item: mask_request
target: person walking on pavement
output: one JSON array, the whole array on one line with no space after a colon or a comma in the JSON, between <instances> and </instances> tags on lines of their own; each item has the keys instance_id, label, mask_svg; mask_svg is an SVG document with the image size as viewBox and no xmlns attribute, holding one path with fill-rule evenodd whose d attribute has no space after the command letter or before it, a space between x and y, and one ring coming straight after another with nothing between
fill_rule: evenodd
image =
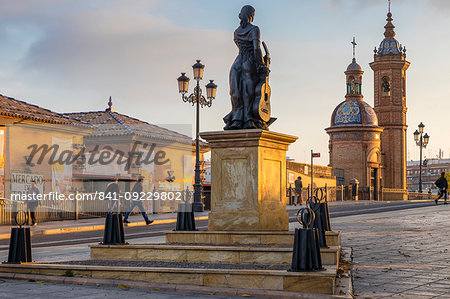
<instances>
[{"instance_id":1,"label":"person walking on pavement","mask_svg":"<svg viewBox=\"0 0 450 299\"><path fill-rule=\"evenodd\" d=\"M147 225L151 224L154 220L149 220L144 208L141 199L141 193L143 189L142 183L144 178L141 176L134 186L131 192L132 196L132 202L131 206L129 210L125 215L123 222L125 223L129 223L128 218L133 209L137 206L141 212L144 219Z\"/></svg>"},{"instance_id":2,"label":"person walking on pavement","mask_svg":"<svg viewBox=\"0 0 450 299\"><path fill-rule=\"evenodd\" d=\"M438 200L443 197L444 197L444 204L447 204L447 200L448 194L447 196L448 184L447 180L445 177L445 172L443 172L442 171L441 176L435 183L435 184L439 189L439 195L437 199L435 201L436 204L438 204Z\"/></svg>"},{"instance_id":3,"label":"person walking on pavement","mask_svg":"<svg viewBox=\"0 0 450 299\"><path fill-rule=\"evenodd\" d=\"M296 196L296 200L294 201L294 205L298 205L297 204L301 205L302 203L302 192L303 186L302 179L299 175L295 182L294 181L295 187L294 191Z\"/></svg>"},{"instance_id":4,"label":"person walking on pavement","mask_svg":"<svg viewBox=\"0 0 450 299\"><path fill-rule=\"evenodd\" d=\"M113 211L114 207L117 208L117 213L118 211L118 207L116 206L115 205L118 199L119 199L119 195L120 191L119 192L118 178L114 177L112 181L107 185L105 192L105 199L109 199L109 210L110 214Z\"/></svg>"},{"instance_id":5,"label":"person walking on pavement","mask_svg":"<svg viewBox=\"0 0 450 299\"><path fill-rule=\"evenodd\" d=\"M39 203L37 196L40 192L34 179L31 183L31 187L27 192L29 200L27 204L30 216L32 222L31 225L36 227L37 223L37 222L35 214L36 213L36 209Z\"/></svg>"}]
</instances>

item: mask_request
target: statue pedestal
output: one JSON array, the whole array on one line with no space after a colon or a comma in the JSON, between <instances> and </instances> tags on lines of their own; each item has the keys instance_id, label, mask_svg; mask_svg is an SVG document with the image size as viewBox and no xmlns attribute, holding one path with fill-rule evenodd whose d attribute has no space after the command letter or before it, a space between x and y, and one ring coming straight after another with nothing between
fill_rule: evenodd
<instances>
[{"instance_id":1,"label":"statue pedestal","mask_svg":"<svg viewBox=\"0 0 450 299\"><path fill-rule=\"evenodd\" d=\"M289 226L288 215L286 211L286 153L289 145L295 141L298 137L257 129L250 130L239 130L204 132L199 135L206 140L211 148L211 210L208 221L208 230L213 231L288 231Z\"/></svg>"}]
</instances>

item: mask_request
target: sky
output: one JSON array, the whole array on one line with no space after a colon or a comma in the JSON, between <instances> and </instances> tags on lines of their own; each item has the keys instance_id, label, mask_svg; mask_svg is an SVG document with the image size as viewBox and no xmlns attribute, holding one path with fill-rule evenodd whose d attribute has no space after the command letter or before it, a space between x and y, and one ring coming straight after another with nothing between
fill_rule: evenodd
<instances>
[{"instance_id":1,"label":"sky","mask_svg":"<svg viewBox=\"0 0 450 299\"><path fill-rule=\"evenodd\" d=\"M278 118L269 130L300 137L289 149L288 156L299 162L309 162L309 153L311 149L322 154L314 163L328 165L328 136L324 129L329 126L332 111L345 97L345 70L352 57L351 39L356 36L356 57L363 70L363 93L365 101L373 106L373 74L368 64L373 61L373 48L382 42L387 9L387 0L246 0L212 1L208 0L19 0L0 0L0 94L23 100L57 112L99 111L107 108L108 97L112 97L116 111L151 123L169 126L175 124L195 124L195 111L191 104L183 103L178 92L176 78L184 71L192 80L192 66L198 58L206 65L202 87L212 79L218 85L217 94L212 107L201 109L201 131L221 131L224 125L222 119L231 109L228 80L229 70L238 52L233 42L233 33L239 24L238 14L243 5L250 4L256 8L254 24L260 27L262 40L268 45L271 56L271 72L270 76L272 115ZM407 73L407 122L408 160L419 159L419 151L413 140L413 133L421 121L425 124L425 131L432 137L424 155L433 159L442 148L445 157L450 157L450 139L448 135L450 102L450 0L392 0L391 9L398 41L407 48L407 60L412 63Z\"/></svg>"}]
</instances>

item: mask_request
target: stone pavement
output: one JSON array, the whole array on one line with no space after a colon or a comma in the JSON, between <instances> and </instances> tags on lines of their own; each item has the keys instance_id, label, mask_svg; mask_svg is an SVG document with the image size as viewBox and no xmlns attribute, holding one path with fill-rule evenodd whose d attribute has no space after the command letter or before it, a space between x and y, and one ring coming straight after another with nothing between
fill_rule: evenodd
<instances>
[{"instance_id":1,"label":"stone pavement","mask_svg":"<svg viewBox=\"0 0 450 299\"><path fill-rule=\"evenodd\" d=\"M352 216L332 219L332 228L342 232L342 241L343 247L353 247L353 274L355 295L359 298L450 298L450 204L429 207L375 214Z\"/></svg>"},{"instance_id":2,"label":"stone pavement","mask_svg":"<svg viewBox=\"0 0 450 299\"><path fill-rule=\"evenodd\" d=\"M233 297L223 295L205 294L197 294L155 290L128 289L127 287L120 288L101 286L70 285L66 284L55 284L47 282L36 281L18 280L0 279L0 298L81 298L85 299L92 298L106 298L110 299L117 298L125 298L129 299L138 298L140 299L145 298L171 299L182 298L243 298L235 296Z\"/></svg>"}]
</instances>

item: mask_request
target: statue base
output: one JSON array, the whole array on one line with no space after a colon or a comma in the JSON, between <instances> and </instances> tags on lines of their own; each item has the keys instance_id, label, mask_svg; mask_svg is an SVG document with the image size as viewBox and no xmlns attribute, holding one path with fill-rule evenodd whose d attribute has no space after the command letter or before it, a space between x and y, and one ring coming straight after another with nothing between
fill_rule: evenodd
<instances>
[{"instance_id":1,"label":"statue base","mask_svg":"<svg viewBox=\"0 0 450 299\"><path fill-rule=\"evenodd\" d=\"M212 231L288 231L289 226L288 215L286 211L286 153L289 145L295 141L297 137L259 129L241 130L206 132L200 134L202 138L206 140L211 148L211 210L208 221L208 229Z\"/></svg>"}]
</instances>

